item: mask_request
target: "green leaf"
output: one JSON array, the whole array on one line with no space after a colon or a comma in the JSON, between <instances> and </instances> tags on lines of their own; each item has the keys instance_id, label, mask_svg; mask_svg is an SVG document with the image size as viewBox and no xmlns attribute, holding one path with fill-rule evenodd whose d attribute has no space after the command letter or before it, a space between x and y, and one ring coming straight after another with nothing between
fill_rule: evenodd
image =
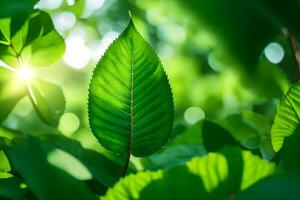
<instances>
[{"instance_id":1,"label":"green leaf","mask_svg":"<svg viewBox=\"0 0 300 200\"><path fill-rule=\"evenodd\" d=\"M12 48L16 56L20 54L22 50L23 46L24 47L26 43L27 34L28 36L29 21L25 21L25 22L21 28L21 29L16 32L11 38L9 42L10 42L10 46L7 48Z\"/></svg>"},{"instance_id":2,"label":"green leaf","mask_svg":"<svg viewBox=\"0 0 300 200\"><path fill-rule=\"evenodd\" d=\"M287 90L289 86L289 82L286 76L283 72L283 70L278 67L278 65L273 64L265 58L264 59L259 61L257 70L253 77L250 79L250 83L249 86L254 88L257 93L257 95L269 98L281 98ZM286 55L286 49L284 49L285 51L285 57Z\"/></svg>"},{"instance_id":3,"label":"green leaf","mask_svg":"<svg viewBox=\"0 0 300 200\"><path fill-rule=\"evenodd\" d=\"M274 163L269 162L260 158L260 157L253 155L248 151L244 151L243 154L243 174L242 179L241 190L243 190L249 187L255 183L259 180L270 175L275 174L277 170L276 168L276 164Z\"/></svg>"},{"instance_id":4,"label":"green leaf","mask_svg":"<svg viewBox=\"0 0 300 200\"><path fill-rule=\"evenodd\" d=\"M262 180L258 182L251 187L246 190L241 192L238 194L236 199L241 200L263 200L267 199L276 200L288 199L293 200L300 199L300 193L299 189L300 187L300 183L299 179L293 179L289 177L283 176L274 176Z\"/></svg>"},{"instance_id":5,"label":"green leaf","mask_svg":"<svg viewBox=\"0 0 300 200\"><path fill-rule=\"evenodd\" d=\"M5 179L13 177L14 176L10 173L4 172L0 172L0 179Z\"/></svg>"},{"instance_id":6,"label":"green leaf","mask_svg":"<svg viewBox=\"0 0 300 200\"><path fill-rule=\"evenodd\" d=\"M34 77L26 82L19 77L16 73L1 67L0 68L0 104L1 108L0 117L0 122L4 121L13 109L20 99L21 99L27 94L30 98L37 112L41 118L43 120L50 125L57 126L60 117L63 113L65 108L65 101L63 93L61 89L58 85L50 83L36 77Z\"/></svg>"},{"instance_id":7,"label":"green leaf","mask_svg":"<svg viewBox=\"0 0 300 200\"><path fill-rule=\"evenodd\" d=\"M26 94L26 86L23 81L18 78L15 73L3 68L0 65L0 105L1 109L0 116L0 122L2 122L6 119L9 114L13 109L19 100L23 98Z\"/></svg>"},{"instance_id":8,"label":"green leaf","mask_svg":"<svg viewBox=\"0 0 300 200\"><path fill-rule=\"evenodd\" d=\"M213 49L221 53L222 57L234 58L235 64L236 62L241 63L245 66L248 71L255 72L258 61L262 51L265 47L280 31L280 30L272 21L267 18L265 13L262 12L252 0L238 1L240 0L232 0L228 2L221 0L179 0L189 14L192 13L192 17L196 17L203 30L208 32L211 37L216 40Z\"/></svg>"},{"instance_id":9,"label":"green leaf","mask_svg":"<svg viewBox=\"0 0 300 200\"><path fill-rule=\"evenodd\" d=\"M37 1L38 0L29 0L25 1L21 0L13 0L15 1L7 0L3 0L1 1L0 14L0 18L5 18L20 14L21 13L29 13L34 10L33 9L34 6Z\"/></svg>"},{"instance_id":10,"label":"green leaf","mask_svg":"<svg viewBox=\"0 0 300 200\"><path fill-rule=\"evenodd\" d=\"M220 153L211 153L202 157L195 157L184 166L179 166L162 171L150 172L142 172L135 175L130 175L119 181L113 188L109 189L106 195L101 200L150 199L223 199L232 198L232 195L251 186L257 181L276 172L276 165L263 160L247 151L242 152L237 148L224 148Z\"/></svg>"},{"instance_id":11,"label":"green leaf","mask_svg":"<svg viewBox=\"0 0 300 200\"><path fill-rule=\"evenodd\" d=\"M60 59L64 52L65 48L64 40L56 31L49 15L44 12L40 11L36 11L29 16L19 29L15 33L12 29L15 22L10 19L11 18L0 19L0 41L2 37L4 41L0 42L0 58L7 64L14 67L18 67L21 65L27 65L32 67L41 66L47 66L55 62Z\"/></svg>"},{"instance_id":12,"label":"green leaf","mask_svg":"<svg viewBox=\"0 0 300 200\"><path fill-rule=\"evenodd\" d=\"M230 131L233 137L246 147L250 149L253 149L258 147L259 146L260 138L260 132L264 132L265 130L266 125L264 120L260 120L260 115L249 112L244 112L240 114L234 114L220 120L219 123L220 125Z\"/></svg>"},{"instance_id":13,"label":"green leaf","mask_svg":"<svg viewBox=\"0 0 300 200\"><path fill-rule=\"evenodd\" d=\"M223 128L219 125L213 122L206 120L202 120L192 126L182 133L178 135L169 143L167 148L170 147L175 147L179 145L184 145L188 146L191 145L195 145L204 146L207 151L209 152L213 152L217 151L221 149L226 145L239 145L239 144L231 135L227 130ZM218 138L218 140L215 139Z\"/></svg>"},{"instance_id":14,"label":"green leaf","mask_svg":"<svg viewBox=\"0 0 300 200\"><path fill-rule=\"evenodd\" d=\"M11 169L10 164L8 160L8 159L3 151L0 151L0 172L9 172Z\"/></svg>"},{"instance_id":15,"label":"green leaf","mask_svg":"<svg viewBox=\"0 0 300 200\"><path fill-rule=\"evenodd\" d=\"M12 177L10 178L0 179L0 197L6 198L9 199L25 199L25 195L27 191L25 188L22 188L22 182L18 179L14 177Z\"/></svg>"},{"instance_id":16,"label":"green leaf","mask_svg":"<svg viewBox=\"0 0 300 200\"><path fill-rule=\"evenodd\" d=\"M52 31L46 34L46 35L35 40L28 46L25 48L23 52L24 52L30 51L31 53L30 59L26 63L30 66L47 66L54 63L55 62L61 58L64 53L65 49L65 46L63 38L59 35L57 33L54 29ZM28 56L30 55L25 55Z\"/></svg>"},{"instance_id":17,"label":"green leaf","mask_svg":"<svg viewBox=\"0 0 300 200\"><path fill-rule=\"evenodd\" d=\"M47 82L41 79L33 77L35 78L29 82L28 86L29 96L37 112L43 121L53 126L57 126L60 118L63 113L64 113L65 107L65 100L62 89L57 85L52 83Z\"/></svg>"},{"instance_id":18,"label":"green leaf","mask_svg":"<svg viewBox=\"0 0 300 200\"><path fill-rule=\"evenodd\" d=\"M221 149L226 145L239 145L238 143L231 135L228 131L216 124L212 122L205 120L204 122L203 120L202 135L203 142L205 149L209 152L215 152Z\"/></svg>"},{"instance_id":19,"label":"green leaf","mask_svg":"<svg viewBox=\"0 0 300 200\"><path fill-rule=\"evenodd\" d=\"M11 18L11 19L13 22L13 24L11 28L13 33L19 29L22 25L26 19L30 14L34 12L34 10L33 8L37 0L25 0L27 1L21 0L13 0L15 1L7 0L1 0L0 14L0 18Z\"/></svg>"},{"instance_id":20,"label":"green leaf","mask_svg":"<svg viewBox=\"0 0 300 200\"><path fill-rule=\"evenodd\" d=\"M185 131L178 135L172 140L170 142L167 147L173 147L179 145L203 145L202 132L203 125L203 121L200 121L198 122L189 128L188 127Z\"/></svg>"},{"instance_id":21,"label":"green leaf","mask_svg":"<svg viewBox=\"0 0 300 200\"><path fill-rule=\"evenodd\" d=\"M71 154L83 163L89 170L97 181L108 187L112 186L118 181L122 174L121 174L123 170L123 166L120 165L100 154L92 150L85 149L81 146L79 142L70 139L60 135L45 135L41 136L44 140L50 144L55 146Z\"/></svg>"},{"instance_id":22,"label":"green leaf","mask_svg":"<svg viewBox=\"0 0 300 200\"><path fill-rule=\"evenodd\" d=\"M43 12L36 12L31 14L18 31L12 35L10 29L13 25L11 19L0 19L0 29L6 40L5 43L0 43L0 59L4 61L7 64L14 67L24 67L29 68L33 66L43 66L52 64L60 58L64 52L65 46L63 40L54 29L53 24L49 15ZM64 110L65 104L63 93L59 87L38 79L31 81L25 85L23 80L14 78L18 72L16 69L16 73L4 69L0 69L5 76L0 78L0 88L3 88L3 94L0 93L0 104L6 104L3 111L0 115L0 122L4 120L14 107L19 100L25 95L26 87L29 92L29 95L40 117L47 123L51 125L56 126L60 117ZM10 79L17 80L12 85L6 86L10 83Z\"/></svg>"},{"instance_id":23,"label":"green leaf","mask_svg":"<svg viewBox=\"0 0 300 200\"><path fill-rule=\"evenodd\" d=\"M135 156L147 156L161 149L167 142L171 134L173 119L173 103L171 89L161 63L158 58L155 52L136 30L131 19L129 24L123 33L112 43L98 64L95 70L90 84L88 105L89 109L89 120L92 131L102 145L109 150L113 152L131 154Z\"/></svg>"},{"instance_id":24,"label":"green leaf","mask_svg":"<svg viewBox=\"0 0 300 200\"><path fill-rule=\"evenodd\" d=\"M158 152L152 155L145 159L145 168L151 170L157 170L163 168L168 168L173 167L179 165L183 165L193 157L198 156L202 156L206 154L206 152L203 146L201 145L180 145L173 147L169 148L165 148L162 152Z\"/></svg>"},{"instance_id":25,"label":"green leaf","mask_svg":"<svg viewBox=\"0 0 300 200\"><path fill-rule=\"evenodd\" d=\"M40 141L32 137L27 137L11 147L6 147L5 150L8 154L14 168L24 179L32 191L37 197L37 198L42 200L65 199L96 199L93 195L83 183L61 170L49 164L47 160L47 153L52 149Z\"/></svg>"},{"instance_id":26,"label":"green leaf","mask_svg":"<svg viewBox=\"0 0 300 200\"><path fill-rule=\"evenodd\" d=\"M8 129L0 126L0 138L5 144L7 140L8 141L11 141L15 139L21 138L23 134L19 132ZM0 144L2 144L1 142Z\"/></svg>"},{"instance_id":27,"label":"green leaf","mask_svg":"<svg viewBox=\"0 0 300 200\"><path fill-rule=\"evenodd\" d=\"M248 111L245 111L239 114L234 114L222 119L218 122L221 126L230 131L230 134L245 147L248 149L254 149L259 148L264 159L271 159L275 153L271 144L270 123L268 119L264 116L257 113L252 112Z\"/></svg>"},{"instance_id":28,"label":"green leaf","mask_svg":"<svg viewBox=\"0 0 300 200\"><path fill-rule=\"evenodd\" d=\"M10 66L11 66L15 67L20 65L18 58L17 59L15 51L12 48L12 47L6 45L0 44L0 58L2 61Z\"/></svg>"},{"instance_id":29,"label":"green leaf","mask_svg":"<svg viewBox=\"0 0 300 200\"><path fill-rule=\"evenodd\" d=\"M142 200L159 199L157 200L168 199L204 199L208 200L211 199L205 190L203 183L201 179L198 175L191 173L186 166L181 166L177 167L164 171L162 179L154 180L141 190L139 195L140 195L138 199Z\"/></svg>"},{"instance_id":30,"label":"green leaf","mask_svg":"<svg viewBox=\"0 0 300 200\"><path fill-rule=\"evenodd\" d=\"M156 180L162 178L163 172L162 174L162 170L158 170L160 171L153 172L149 171L143 172L139 172L138 174L134 175L132 174L127 176L119 181L114 187L109 189L106 194L105 196L100 198L102 200L114 200L139 199L140 193L144 187L146 187L151 181ZM132 187L129 186L131 185Z\"/></svg>"},{"instance_id":31,"label":"green leaf","mask_svg":"<svg viewBox=\"0 0 300 200\"><path fill-rule=\"evenodd\" d=\"M11 34L10 27L10 20L11 19L8 18L0 20L0 36L2 43L4 42L8 42L10 39Z\"/></svg>"},{"instance_id":32,"label":"green leaf","mask_svg":"<svg viewBox=\"0 0 300 200\"><path fill-rule=\"evenodd\" d=\"M300 126L298 125L296 129L292 135L286 138L282 148L281 157L281 165L288 171L293 174L297 174L300 175L300 158L299 160L300 150L299 146L300 140Z\"/></svg>"},{"instance_id":33,"label":"green leaf","mask_svg":"<svg viewBox=\"0 0 300 200\"><path fill-rule=\"evenodd\" d=\"M298 83L290 87L290 88L286 94L281 100L280 103L277 108L276 111L274 122L272 126L271 131L272 144L275 151L279 151L283 144L285 136L286 137L292 135L294 131L299 123L300 107L300 83Z\"/></svg>"}]
</instances>

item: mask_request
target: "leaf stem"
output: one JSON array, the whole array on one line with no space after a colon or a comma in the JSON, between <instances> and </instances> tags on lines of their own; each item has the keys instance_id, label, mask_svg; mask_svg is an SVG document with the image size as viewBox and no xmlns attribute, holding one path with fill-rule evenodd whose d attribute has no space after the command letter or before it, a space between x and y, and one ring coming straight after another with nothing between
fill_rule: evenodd
<instances>
[{"instance_id":1,"label":"leaf stem","mask_svg":"<svg viewBox=\"0 0 300 200\"><path fill-rule=\"evenodd\" d=\"M10 43L6 41L0 40L0 44L3 44L9 46Z\"/></svg>"},{"instance_id":2,"label":"leaf stem","mask_svg":"<svg viewBox=\"0 0 300 200\"><path fill-rule=\"evenodd\" d=\"M126 155L126 158L124 166L122 173L122 177L125 177L129 166L130 160L130 155L131 155L129 151Z\"/></svg>"},{"instance_id":3,"label":"leaf stem","mask_svg":"<svg viewBox=\"0 0 300 200\"><path fill-rule=\"evenodd\" d=\"M297 70L299 71L299 79L300 77L300 51L298 47L296 38L286 29L284 29L283 32L286 36L293 52L293 59L294 59L297 66Z\"/></svg>"}]
</instances>

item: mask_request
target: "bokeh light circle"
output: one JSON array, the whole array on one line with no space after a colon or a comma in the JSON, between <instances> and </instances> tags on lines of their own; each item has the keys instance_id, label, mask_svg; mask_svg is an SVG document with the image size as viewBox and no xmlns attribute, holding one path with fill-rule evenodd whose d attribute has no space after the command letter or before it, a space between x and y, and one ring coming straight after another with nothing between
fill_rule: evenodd
<instances>
[{"instance_id":1,"label":"bokeh light circle","mask_svg":"<svg viewBox=\"0 0 300 200\"><path fill-rule=\"evenodd\" d=\"M192 125L205 118L205 114L203 110L201 108L197 107L191 107L187 109L186 110L184 113L184 118L187 123Z\"/></svg>"},{"instance_id":2,"label":"bokeh light circle","mask_svg":"<svg viewBox=\"0 0 300 200\"><path fill-rule=\"evenodd\" d=\"M66 113L64 114L63 114L59 121L59 125L58 127L59 131L60 131L64 134L68 136L77 131L80 125L80 121L78 117L78 116L73 113Z\"/></svg>"}]
</instances>

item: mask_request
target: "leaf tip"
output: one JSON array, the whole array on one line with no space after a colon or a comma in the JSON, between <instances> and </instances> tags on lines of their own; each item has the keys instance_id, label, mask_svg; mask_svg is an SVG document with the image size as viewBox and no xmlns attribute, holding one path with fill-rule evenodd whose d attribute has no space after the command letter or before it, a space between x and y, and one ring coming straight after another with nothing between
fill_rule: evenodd
<instances>
[{"instance_id":1,"label":"leaf tip","mask_svg":"<svg viewBox=\"0 0 300 200\"><path fill-rule=\"evenodd\" d=\"M128 11L129 15L129 21L127 27L134 27L132 28L136 29L134 24L133 17L133 16L130 10Z\"/></svg>"},{"instance_id":2,"label":"leaf tip","mask_svg":"<svg viewBox=\"0 0 300 200\"><path fill-rule=\"evenodd\" d=\"M132 20L132 15L130 10L128 12L130 20L131 18Z\"/></svg>"}]
</instances>

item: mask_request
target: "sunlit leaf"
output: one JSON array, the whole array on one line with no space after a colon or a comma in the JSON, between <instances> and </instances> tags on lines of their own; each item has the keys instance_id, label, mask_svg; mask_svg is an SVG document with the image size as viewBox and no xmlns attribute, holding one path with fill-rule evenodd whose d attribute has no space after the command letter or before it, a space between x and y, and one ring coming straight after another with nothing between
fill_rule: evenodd
<instances>
[{"instance_id":1,"label":"sunlit leaf","mask_svg":"<svg viewBox=\"0 0 300 200\"><path fill-rule=\"evenodd\" d=\"M155 152L162 148L166 143L171 134L173 118L173 103L171 91L167 77L155 52L136 30L131 20L128 26L118 39L113 42L97 65L92 78L89 91L89 120L92 131L102 145L109 150L119 153L131 153L136 156L146 156Z\"/></svg>"},{"instance_id":2,"label":"sunlit leaf","mask_svg":"<svg viewBox=\"0 0 300 200\"><path fill-rule=\"evenodd\" d=\"M55 30L53 24L49 15L40 11L36 11L30 15L26 21L22 24L21 28L14 33L9 28L13 27L13 22L10 18L0 19L0 29L4 39L6 39L0 45L0 59L9 65L18 68L15 73L2 68L3 75L0 88L3 88L0 95L0 104L7 104L3 109L0 115L0 121L3 121L16 104L25 94L26 89L25 85L28 87L29 95L38 113L45 122L55 126L58 124L58 120L64 110L64 98L61 90L58 86L50 84L41 80L30 80L30 83L25 84L25 83L20 77L16 79L20 67L24 67L29 68L35 66L46 66L51 64L58 60L63 55L65 47L63 40Z\"/></svg>"},{"instance_id":3,"label":"sunlit leaf","mask_svg":"<svg viewBox=\"0 0 300 200\"><path fill-rule=\"evenodd\" d=\"M14 131L0 126L0 138L3 140L10 141L16 139L21 138L23 134L20 132ZM4 142L5 144L5 141Z\"/></svg>"},{"instance_id":4,"label":"sunlit leaf","mask_svg":"<svg viewBox=\"0 0 300 200\"><path fill-rule=\"evenodd\" d=\"M243 166L243 174L241 188L243 190L249 187L259 180L270 175L275 173L276 171L276 164L261 159L260 157L252 155L249 151L244 151L243 154L244 165Z\"/></svg>"},{"instance_id":5,"label":"sunlit leaf","mask_svg":"<svg viewBox=\"0 0 300 200\"><path fill-rule=\"evenodd\" d=\"M0 172L0 179L5 179L13 177L14 176L10 173L6 172Z\"/></svg>"},{"instance_id":6,"label":"sunlit leaf","mask_svg":"<svg viewBox=\"0 0 300 200\"><path fill-rule=\"evenodd\" d=\"M4 41L4 43L9 41L10 39L11 34L10 27L10 20L11 19L8 18L0 20L0 39L3 44Z\"/></svg>"},{"instance_id":7,"label":"sunlit leaf","mask_svg":"<svg viewBox=\"0 0 300 200\"><path fill-rule=\"evenodd\" d=\"M28 86L29 95L34 107L41 118L44 121L50 125L57 126L59 120L65 109L65 100L62 89L57 85L43 80L38 78L33 78L35 79L31 81Z\"/></svg>"},{"instance_id":8,"label":"sunlit leaf","mask_svg":"<svg viewBox=\"0 0 300 200\"><path fill-rule=\"evenodd\" d=\"M65 47L64 41L62 37L58 35L56 31L54 30L53 30L42 37L41 37L35 40L28 46L24 49L24 53L31 50L31 55L29 60L28 63L29 66L47 66L54 63L55 62L61 58L64 53Z\"/></svg>"},{"instance_id":9,"label":"sunlit leaf","mask_svg":"<svg viewBox=\"0 0 300 200\"><path fill-rule=\"evenodd\" d=\"M249 187L259 180L276 172L276 165L263 160L247 151L241 151L237 148L226 148L218 153L211 153L202 157L195 157L184 166L178 166L163 171L151 172L142 172L135 175L130 175L119 181L113 188L108 190L107 195L100 199L106 200L127 199L213 199L223 199L232 198L234 194Z\"/></svg>"},{"instance_id":10,"label":"sunlit leaf","mask_svg":"<svg viewBox=\"0 0 300 200\"><path fill-rule=\"evenodd\" d=\"M80 144L80 143L65 137L58 135L45 135L41 137L47 142L71 154L75 157L79 159L89 170L97 181L108 187L109 187L116 183L121 176L123 166L120 165L100 154L92 150L84 149Z\"/></svg>"},{"instance_id":11,"label":"sunlit leaf","mask_svg":"<svg viewBox=\"0 0 300 200\"><path fill-rule=\"evenodd\" d=\"M141 172L135 175L129 175L126 177L120 180L113 188L109 189L104 197L100 198L102 200L114 200L139 199L140 194L139 194L151 181L156 180L161 178L163 174L161 170L160 171L152 172L148 171L144 172Z\"/></svg>"},{"instance_id":12,"label":"sunlit leaf","mask_svg":"<svg viewBox=\"0 0 300 200\"><path fill-rule=\"evenodd\" d=\"M15 67L20 65L18 58L17 59L15 51L9 46L8 48L6 45L0 44L0 59L5 63L11 66L15 66Z\"/></svg>"},{"instance_id":13,"label":"sunlit leaf","mask_svg":"<svg viewBox=\"0 0 300 200\"><path fill-rule=\"evenodd\" d=\"M0 151L0 172L9 172L11 169L10 164L8 160L8 159L3 151Z\"/></svg>"},{"instance_id":14,"label":"sunlit leaf","mask_svg":"<svg viewBox=\"0 0 300 200\"><path fill-rule=\"evenodd\" d=\"M290 88L287 93L282 99L276 110L276 112L274 122L271 130L272 144L275 151L279 151L283 144L285 136L286 137L292 135L294 131L299 123L300 103L300 84L298 83L290 87Z\"/></svg>"},{"instance_id":15,"label":"sunlit leaf","mask_svg":"<svg viewBox=\"0 0 300 200\"><path fill-rule=\"evenodd\" d=\"M1 67L0 68L0 105L1 109L0 116L0 122L4 121L20 99L24 97L26 94L26 87L23 81L19 80L16 76L16 74L8 70Z\"/></svg>"},{"instance_id":16,"label":"sunlit leaf","mask_svg":"<svg viewBox=\"0 0 300 200\"><path fill-rule=\"evenodd\" d=\"M18 67L21 65L40 66L47 66L57 61L63 55L65 48L64 40L62 38L56 31L49 15L44 12L40 11L36 11L29 16L19 29L15 33L11 29L14 25L15 22L10 18L0 19L0 39L2 35L3 41L4 42L0 42L0 58L7 64L11 66Z\"/></svg>"}]
</instances>

